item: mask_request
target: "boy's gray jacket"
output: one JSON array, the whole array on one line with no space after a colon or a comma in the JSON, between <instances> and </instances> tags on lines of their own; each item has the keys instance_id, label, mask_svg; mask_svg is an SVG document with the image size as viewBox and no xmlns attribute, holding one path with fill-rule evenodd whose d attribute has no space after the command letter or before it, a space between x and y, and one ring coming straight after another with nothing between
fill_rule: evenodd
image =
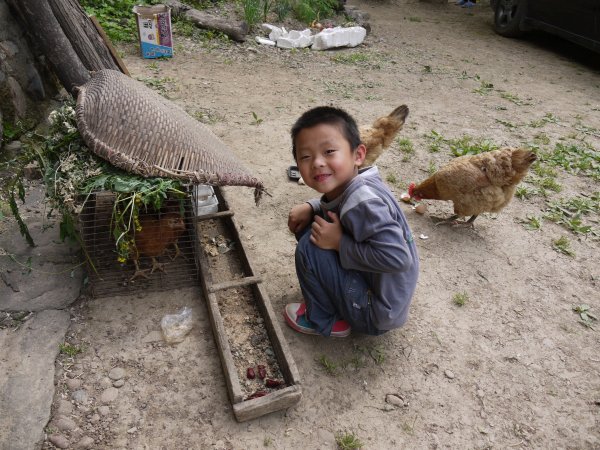
<instances>
[{"instance_id":1,"label":"boy's gray jacket","mask_svg":"<svg viewBox=\"0 0 600 450\"><path fill-rule=\"evenodd\" d=\"M340 261L343 268L361 272L372 291L370 315L379 330L389 330L402 326L407 320L409 307L417 282L419 265L417 252L412 234L398 203L391 192L381 179L377 167L369 167L361 170L339 197L331 202L326 202L324 198L308 200L313 210L329 220L324 211L331 211L339 215L344 231L339 252Z\"/></svg>"}]
</instances>

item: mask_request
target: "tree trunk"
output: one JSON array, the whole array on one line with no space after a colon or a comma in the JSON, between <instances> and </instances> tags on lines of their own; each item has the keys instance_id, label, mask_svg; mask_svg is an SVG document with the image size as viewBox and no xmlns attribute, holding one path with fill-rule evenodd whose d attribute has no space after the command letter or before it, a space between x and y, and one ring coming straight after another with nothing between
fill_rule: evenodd
<instances>
[{"instance_id":1,"label":"tree trunk","mask_svg":"<svg viewBox=\"0 0 600 450\"><path fill-rule=\"evenodd\" d=\"M176 0L165 0L163 3L172 8L173 14L177 16L181 15L201 28L215 30L222 32L234 40L241 42L245 41L249 28L247 23L243 21L229 21L192 8Z\"/></svg>"},{"instance_id":2,"label":"tree trunk","mask_svg":"<svg viewBox=\"0 0 600 450\"><path fill-rule=\"evenodd\" d=\"M77 86L81 85L90 79L90 74L66 37L47 0L6 0L12 9L17 12L33 40L32 44L38 47L46 57L49 65L64 87L70 92Z\"/></svg>"},{"instance_id":3,"label":"tree trunk","mask_svg":"<svg viewBox=\"0 0 600 450\"><path fill-rule=\"evenodd\" d=\"M77 0L50 0L49 2L56 18L61 26L64 33L73 46L82 63L88 70L95 71L103 69L108 69L121 70L114 60L109 50L98 33L92 21L81 7Z\"/></svg>"}]
</instances>

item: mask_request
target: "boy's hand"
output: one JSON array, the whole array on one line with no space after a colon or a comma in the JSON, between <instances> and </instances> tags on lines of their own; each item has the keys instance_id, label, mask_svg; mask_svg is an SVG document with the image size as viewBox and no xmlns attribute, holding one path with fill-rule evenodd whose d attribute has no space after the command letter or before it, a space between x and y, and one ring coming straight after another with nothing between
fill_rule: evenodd
<instances>
[{"instance_id":1,"label":"boy's hand","mask_svg":"<svg viewBox=\"0 0 600 450\"><path fill-rule=\"evenodd\" d=\"M297 233L303 229L309 224L313 217L314 213L312 207L309 203L303 203L293 207L290 212L288 218L288 226L289 230L293 233Z\"/></svg>"},{"instance_id":2,"label":"boy's hand","mask_svg":"<svg viewBox=\"0 0 600 450\"><path fill-rule=\"evenodd\" d=\"M340 244L343 233L343 228L337 214L327 211L327 213L332 221L332 223L327 222L327 221L319 216L315 216L315 221L313 222L311 235L310 239L312 243L322 249L339 251Z\"/></svg>"}]
</instances>

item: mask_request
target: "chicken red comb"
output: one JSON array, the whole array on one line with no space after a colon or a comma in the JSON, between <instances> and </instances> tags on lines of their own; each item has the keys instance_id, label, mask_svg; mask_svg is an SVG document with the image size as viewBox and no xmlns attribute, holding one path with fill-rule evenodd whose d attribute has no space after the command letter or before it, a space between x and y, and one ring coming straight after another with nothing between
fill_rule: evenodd
<instances>
[{"instance_id":1,"label":"chicken red comb","mask_svg":"<svg viewBox=\"0 0 600 450\"><path fill-rule=\"evenodd\" d=\"M413 195L415 187L415 183L410 183L408 189L408 193L411 198L413 198Z\"/></svg>"}]
</instances>

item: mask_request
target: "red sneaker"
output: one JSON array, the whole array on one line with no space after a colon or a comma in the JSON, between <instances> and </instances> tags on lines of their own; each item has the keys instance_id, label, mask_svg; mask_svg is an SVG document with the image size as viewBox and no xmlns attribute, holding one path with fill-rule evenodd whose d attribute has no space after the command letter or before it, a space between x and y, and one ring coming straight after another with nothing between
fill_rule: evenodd
<instances>
[{"instance_id":1,"label":"red sneaker","mask_svg":"<svg viewBox=\"0 0 600 450\"><path fill-rule=\"evenodd\" d=\"M291 303L286 305L284 312L284 317L288 325L295 330L301 333L313 335L320 335L314 324L309 321L306 316L306 307L305 303ZM347 337L351 331L350 325L345 320L339 320L334 323L330 336L335 337Z\"/></svg>"}]
</instances>

